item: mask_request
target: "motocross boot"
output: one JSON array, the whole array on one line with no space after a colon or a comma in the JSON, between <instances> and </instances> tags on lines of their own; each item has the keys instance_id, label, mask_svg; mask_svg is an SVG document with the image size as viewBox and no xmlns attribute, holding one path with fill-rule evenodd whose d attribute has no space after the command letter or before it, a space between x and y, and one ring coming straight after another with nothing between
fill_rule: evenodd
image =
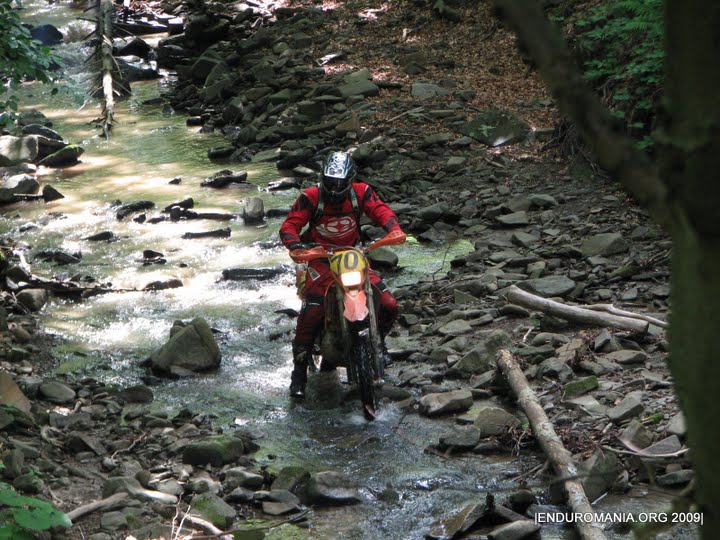
<instances>
[{"instance_id":1,"label":"motocross boot","mask_svg":"<svg viewBox=\"0 0 720 540\"><path fill-rule=\"evenodd\" d=\"M300 399L305 398L305 393L307 381L308 356L309 352L303 349L297 349L293 348L293 361L294 367L291 376L290 390L289 388L290 397Z\"/></svg>"}]
</instances>

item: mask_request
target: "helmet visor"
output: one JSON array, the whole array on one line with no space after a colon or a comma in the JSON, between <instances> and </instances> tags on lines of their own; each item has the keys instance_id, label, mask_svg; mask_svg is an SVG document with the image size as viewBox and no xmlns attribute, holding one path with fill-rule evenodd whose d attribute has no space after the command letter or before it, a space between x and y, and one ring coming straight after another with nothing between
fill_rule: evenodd
<instances>
[{"instance_id":1,"label":"helmet visor","mask_svg":"<svg viewBox=\"0 0 720 540\"><path fill-rule=\"evenodd\" d=\"M325 176L323 180L323 184L326 190L332 193L338 193L344 191L350 183L350 179L346 178L339 178L329 177Z\"/></svg>"}]
</instances>

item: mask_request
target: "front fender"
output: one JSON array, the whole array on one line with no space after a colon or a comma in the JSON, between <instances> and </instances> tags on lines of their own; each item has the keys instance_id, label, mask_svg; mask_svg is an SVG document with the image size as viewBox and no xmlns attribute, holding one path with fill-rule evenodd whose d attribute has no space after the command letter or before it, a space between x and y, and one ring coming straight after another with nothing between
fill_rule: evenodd
<instances>
[{"instance_id":1,"label":"front fender","mask_svg":"<svg viewBox=\"0 0 720 540\"><path fill-rule=\"evenodd\" d=\"M355 322L364 320L369 314L367 303L367 298L364 291L360 291L356 294L352 295L347 292L344 295L344 310L343 315L348 321Z\"/></svg>"}]
</instances>

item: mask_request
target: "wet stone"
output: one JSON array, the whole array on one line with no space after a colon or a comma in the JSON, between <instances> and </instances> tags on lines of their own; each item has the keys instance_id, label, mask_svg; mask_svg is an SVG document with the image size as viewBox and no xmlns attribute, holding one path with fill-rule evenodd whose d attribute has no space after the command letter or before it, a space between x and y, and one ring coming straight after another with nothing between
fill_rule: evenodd
<instances>
[{"instance_id":1,"label":"wet stone","mask_svg":"<svg viewBox=\"0 0 720 540\"><path fill-rule=\"evenodd\" d=\"M331 505L336 505L355 504L361 502L362 498L355 488L350 487L348 480L338 473L331 471L326 471L313 474L307 485L307 497L310 504Z\"/></svg>"},{"instance_id":2,"label":"wet stone","mask_svg":"<svg viewBox=\"0 0 720 540\"><path fill-rule=\"evenodd\" d=\"M229 528L235 518L236 512L234 508L229 505L219 497L210 493L203 493L192 498L192 507L194 511L220 529L225 530Z\"/></svg>"},{"instance_id":3,"label":"wet stone","mask_svg":"<svg viewBox=\"0 0 720 540\"><path fill-rule=\"evenodd\" d=\"M454 428L451 432L441 435L439 441L439 448L443 450L447 449L461 452L473 449L480 441L482 433L480 429L474 426L459 426Z\"/></svg>"},{"instance_id":4,"label":"wet stone","mask_svg":"<svg viewBox=\"0 0 720 540\"><path fill-rule=\"evenodd\" d=\"M687 485L694 479L695 475L693 470L689 469L682 470L661 475L656 478L658 485L668 487L678 487Z\"/></svg>"},{"instance_id":5,"label":"wet stone","mask_svg":"<svg viewBox=\"0 0 720 540\"><path fill-rule=\"evenodd\" d=\"M518 427L521 423L518 418L499 407L493 406L487 406L479 409L475 420L474 425L480 432L481 437L485 438L491 436L504 434L510 428Z\"/></svg>"},{"instance_id":6,"label":"wet stone","mask_svg":"<svg viewBox=\"0 0 720 540\"><path fill-rule=\"evenodd\" d=\"M437 393L433 393L423 396L420 400L420 413L426 416L435 416L467 411L472 405L473 401L472 393L468 390L457 390L455 391Z\"/></svg>"}]
</instances>

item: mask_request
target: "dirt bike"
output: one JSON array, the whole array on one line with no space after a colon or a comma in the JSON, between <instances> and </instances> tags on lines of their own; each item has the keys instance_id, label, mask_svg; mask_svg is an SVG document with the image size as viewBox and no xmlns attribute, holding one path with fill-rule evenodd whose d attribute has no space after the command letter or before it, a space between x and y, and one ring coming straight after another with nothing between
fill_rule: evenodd
<instances>
[{"instance_id":1,"label":"dirt bike","mask_svg":"<svg viewBox=\"0 0 720 540\"><path fill-rule=\"evenodd\" d=\"M326 291L324 304L325 314L324 330L320 339L319 353L310 364L315 370L330 371L338 367L347 368L348 382L357 384L365 417L370 420L375 418L377 406L375 382L381 380L384 374L384 367L381 338L378 326L378 314L381 292L371 285L369 274L370 265L365 253L383 246L399 245L405 242L406 236L402 231L392 231L385 236L365 247L338 246L331 249L320 246L290 251L290 257L297 263L304 264L317 259L328 259L330 271L334 279L333 283ZM298 292L302 298L305 270L298 274Z\"/></svg>"}]
</instances>

